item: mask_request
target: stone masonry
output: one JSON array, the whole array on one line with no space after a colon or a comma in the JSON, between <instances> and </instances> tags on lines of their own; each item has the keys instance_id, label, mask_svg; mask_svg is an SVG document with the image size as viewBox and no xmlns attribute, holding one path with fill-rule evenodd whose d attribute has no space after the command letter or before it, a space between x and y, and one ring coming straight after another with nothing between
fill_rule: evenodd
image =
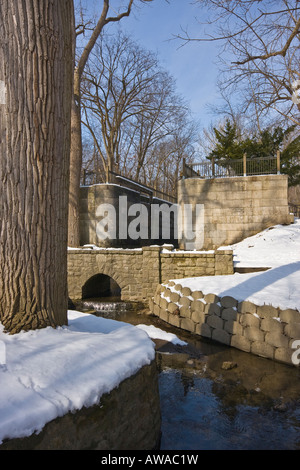
<instances>
[{"instance_id":1,"label":"stone masonry","mask_svg":"<svg viewBox=\"0 0 300 470\"><path fill-rule=\"evenodd\" d=\"M261 176L234 177L209 179L193 178L183 179L178 182L178 204L182 207L186 204L204 204L204 243L202 249L214 249L218 247L236 243L273 225L280 224L288 224L292 222L289 212L288 199L288 180L287 175L265 175ZM185 250L186 242L183 237L179 242L179 247Z\"/></svg>"},{"instance_id":2,"label":"stone masonry","mask_svg":"<svg viewBox=\"0 0 300 470\"><path fill-rule=\"evenodd\" d=\"M138 249L81 249L68 251L68 283L69 297L73 300L82 299L82 289L86 282L94 276L100 274L104 274L112 278L120 286L122 300L142 302L148 302L154 294L158 284L169 279L179 279L185 277L192 277L228 274L233 274L233 255L231 250L220 250L205 252L182 252L174 249L173 245L149 246Z\"/></svg>"},{"instance_id":3,"label":"stone masonry","mask_svg":"<svg viewBox=\"0 0 300 470\"><path fill-rule=\"evenodd\" d=\"M293 365L292 357L295 352L293 344L300 336L300 312L293 309L281 310L270 305L256 305L248 301L239 302L232 297L227 296L221 298L212 293L204 295L201 290L199 281L199 291L192 291L187 287L183 287L174 280L158 285L155 296L150 300L150 312L172 325L190 332L226 345L234 347L240 350L288 364Z\"/></svg>"}]
</instances>

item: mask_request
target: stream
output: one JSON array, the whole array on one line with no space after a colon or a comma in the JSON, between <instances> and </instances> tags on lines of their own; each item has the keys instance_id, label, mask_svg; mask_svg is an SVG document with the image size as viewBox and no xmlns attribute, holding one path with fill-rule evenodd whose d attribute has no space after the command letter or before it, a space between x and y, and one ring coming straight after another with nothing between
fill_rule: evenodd
<instances>
[{"instance_id":1,"label":"stream","mask_svg":"<svg viewBox=\"0 0 300 470\"><path fill-rule=\"evenodd\" d=\"M165 331L173 333L188 344L183 346L175 345L164 340L153 340L156 345L156 357L159 373L159 382L162 422L161 450L300 450L300 369L255 356L238 350L209 341L173 327L153 316L139 305L121 301L117 298L78 301L75 306L77 310L133 324L153 325Z\"/></svg>"}]
</instances>

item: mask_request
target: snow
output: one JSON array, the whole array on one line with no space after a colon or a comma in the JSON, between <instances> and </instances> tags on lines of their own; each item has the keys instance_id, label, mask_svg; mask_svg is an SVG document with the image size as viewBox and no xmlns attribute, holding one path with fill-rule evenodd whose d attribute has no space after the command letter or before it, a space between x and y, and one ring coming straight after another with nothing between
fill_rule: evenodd
<instances>
[{"instance_id":1,"label":"snow","mask_svg":"<svg viewBox=\"0 0 300 470\"><path fill-rule=\"evenodd\" d=\"M182 346L187 345L187 343L181 340L175 335L172 333L168 333L152 325L143 325L141 324L136 326L139 328L143 330L153 339L161 339L167 341L176 345L180 345Z\"/></svg>"},{"instance_id":2,"label":"snow","mask_svg":"<svg viewBox=\"0 0 300 470\"><path fill-rule=\"evenodd\" d=\"M239 301L247 300L257 305L267 304L282 309L295 309L300 310L300 219L295 219L295 223L287 226L277 225L267 229L234 245L226 246L219 249L232 249L234 254L234 265L240 267L269 267L267 271L243 274L237 273L226 276L213 276L194 278L177 279L172 281L185 287L189 287L192 291L201 290L204 294L213 293L221 297L230 295Z\"/></svg>"},{"instance_id":3,"label":"snow","mask_svg":"<svg viewBox=\"0 0 300 470\"><path fill-rule=\"evenodd\" d=\"M69 310L68 315L69 325L55 329L50 328L11 335L5 334L0 323L0 343L2 347L2 359L0 363L0 443L7 438L23 437L40 432L46 423L69 412L96 404L104 393L108 393L124 380L134 374L145 365L151 363L155 356L155 347L146 330L129 324Z\"/></svg>"}]
</instances>

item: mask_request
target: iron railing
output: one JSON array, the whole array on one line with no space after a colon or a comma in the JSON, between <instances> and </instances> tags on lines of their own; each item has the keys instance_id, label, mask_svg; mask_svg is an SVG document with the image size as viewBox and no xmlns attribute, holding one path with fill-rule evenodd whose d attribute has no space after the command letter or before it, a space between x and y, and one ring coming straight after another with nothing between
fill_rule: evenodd
<instances>
[{"instance_id":1,"label":"iron railing","mask_svg":"<svg viewBox=\"0 0 300 470\"><path fill-rule=\"evenodd\" d=\"M173 203L177 203L177 199L176 195L172 195L141 183L137 181L112 171L108 171L108 182L112 184L117 184L124 187L137 191L141 194L144 194L150 197L150 199L157 198L169 202ZM82 181L83 186L93 185L99 183L98 178L96 172L92 171L83 170Z\"/></svg>"},{"instance_id":2,"label":"iron railing","mask_svg":"<svg viewBox=\"0 0 300 470\"><path fill-rule=\"evenodd\" d=\"M186 178L219 178L241 176L263 175L268 174L280 174L280 152L274 157L247 158L247 154L243 154L243 158L235 160L219 160L217 161L213 158L204 162L194 163L187 165L184 159L183 164L182 176Z\"/></svg>"},{"instance_id":3,"label":"iron railing","mask_svg":"<svg viewBox=\"0 0 300 470\"><path fill-rule=\"evenodd\" d=\"M300 205L291 203L289 203L289 209L290 213L292 213L295 217L300 218Z\"/></svg>"}]
</instances>

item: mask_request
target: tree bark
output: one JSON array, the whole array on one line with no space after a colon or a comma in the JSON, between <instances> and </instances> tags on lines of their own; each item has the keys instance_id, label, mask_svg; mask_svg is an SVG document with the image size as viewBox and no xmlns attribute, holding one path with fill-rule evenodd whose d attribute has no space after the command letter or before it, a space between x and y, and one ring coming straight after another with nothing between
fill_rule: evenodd
<instances>
[{"instance_id":1,"label":"tree bark","mask_svg":"<svg viewBox=\"0 0 300 470\"><path fill-rule=\"evenodd\" d=\"M0 319L6 330L12 334L27 330L67 324L67 236L70 136L70 122L74 64L73 52L74 13L72 0L32 0L28 1L12 0L0 0L0 83L2 91L0 105L0 203Z\"/></svg>"}]
</instances>

